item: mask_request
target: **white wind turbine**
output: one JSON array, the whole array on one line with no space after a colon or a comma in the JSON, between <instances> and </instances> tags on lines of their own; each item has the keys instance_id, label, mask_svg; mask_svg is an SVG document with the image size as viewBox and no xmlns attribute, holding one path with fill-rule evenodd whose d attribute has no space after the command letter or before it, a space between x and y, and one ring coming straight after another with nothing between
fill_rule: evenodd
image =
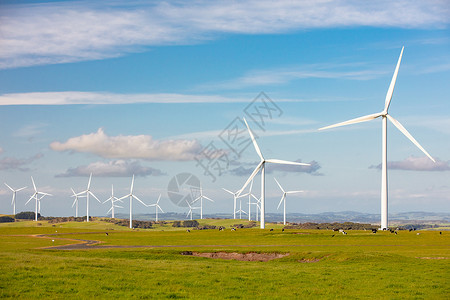
<instances>
[{"instance_id":1,"label":"white wind turbine","mask_svg":"<svg viewBox=\"0 0 450 300\"><path fill-rule=\"evenodd\" d=\"M16 194L17 192L22 190L26 188L27 187L23 187L16 190L11 187L6 183L4 183L13 193L11 205L13 206L13 214L16 215Z\"/></svg>"},{"instance_id":2,"label":"white wind turbine","mask_svg":"<svg viewBox=\"0 0 450 300\"><path fill-rule=\"evenodd\" d=\"M288 161L276 159L265 159L262 154L253 134L250 129L247 122L244 117L244 121L246 125L256 151L261 160L244 185L238 193L239 196L249 183L250 183L261 169L261 209L260 228L263 229L265 228L265 164L268 163L281 164L294 165L305 166L309 166L310 164L295 162Z\"/></svg>"},{"instance_id":3,"label":"white wind turbine","mask_svg":"<svg viewBox=\"0 0 450 300\"><path fill-rule=\"evenodd\" d=\"M192 207L190 203L186 200L185 200L188 205L189 209L189 210L186 216L187 218L190 214L190 220L193 220L193 209L199 209L199 207Z\"/></svg>"},{"instance_id":4,"label":"white wind turbine","mask_svg":"<svg viewBox=\"0 0 450 300\"><path fill-rule=\"evenodd\" d=\"M116 197L114 195L113 184L112 186L112 190L111 195L108 199L103 202L103 204L109 201L111 201L111 208L107 211L107 215L110 211L112 215L112 218L115 218L115 208L122 208L124 207L115 204L115 202L120 201L118 202L122 202L124 201L120 200Z\"/></svg>"},{"instance_id":5,"label":"white wind turbine","mask_svg":"<svg viewBox=\"0 0 450 300\"><path fill-rule=\"evenodd\" d=\"M160 206L159 207L159 202L161 198L161 194L160 194L156 203L155 204L147 205L150 207L154 206L155 208L155 222L158 222L158 210L160 210L163 214L164 212Z\"/></svg>"},{"instance_id":6,"label":"white wind turbine","mask_svg":"<svg viewBox=\"0 0 450 300\"><path fill-rule=\"evenodd\" d=\"M274 178L277 184L283 193L282 197L277 208L278 210L282 202L284 202L283 207L283 224L286 225L286 195L289 194L300 193L304 191L285 191L277 180Z\"/></svg>"},{"instance_id":7,"label":"white wind turbine","mask_svg":"<svg viewBox=\"0 0 450 300\"><path fill-rule=\"evenodd\" d=\"M88 183L87 188L86 190L77 194L75 194L79 196L84 194L86 198L87 207L86 212L87 210L87 222L89 222L89 195L93 196L100 204L101 202L90 190L90 186L92 177L92 173L91 172Z\"/></svg>"},{"instance_id":8,"label":"white wind turbine","mask_svg":"<svg viewBox=\"0 0 450 300\"><path fill-rule=\"evenodd\" d=\"M242 200L240 200L239 206L239 210L237 211L239 214L239 219L242 219L242 213L249 215L243 210L242 209Z\"/></svg>"},{"instance_id":9,"label":"white wind turbine","mask_svg":"<svg viewBox=\"0 0 450 300\"><path fill-rule=\"evenodd\" d=\"M130 191L130 193L118 199L119 200L121 200L127 197L129 197L130 216L130 228L132 228L132 202L133 198L137 200L143 204L144 206L148 207L148 205L146 204L136 196L133 193L134 180L134 176L133 174L132 181Z\"/></svg>"},{"instance_id":10,"label":"white wind turbine","mask_svg":"<svg viewBox=\"0 0 450 300\"><path fill-rule=\"evenodd\" d=\"M208 197L204 195L203 194L202 186L200 186L200 196L193 200L192 204L199 200L200 200L200 219L203 219L203 198L211 202L215 202L213 200Z\"/></svg>"},{"instance_id":11,"label":"white wind turbine","mask_svg":"<svg viewBox=\"0 0 450 300\"><path fill-rule=\"evenodd\" d=\"M233 219L236 219L237 205L237 199L243 197L247 196L248 194L243 195L239 195L240 191L238 191L234 193L231 191L227 189L223 188L223 190L233 195Z\"/></svg>"},{"instance_id":12,"label":"white wind turbine","mask_svg":"<svg viewBox=\"0 0 450 300\"><path fill-rule=\"evenodd\" d=\"M78 209L79 203L78 198L83 197L87 197L85 196L80 196L76 193L75 192L72 187L71 190L73 194L71 197L75 197L74 201L72 205L72 209L75 205L75 208L76 212L75 217L78 217Z\"/></svg>"},{"instance_id":13,"label":"white wind turbine","mask_svg":"<svg viewBox=\"0 0 450 300\"><path fill-rule=\"evenodd\" d=\"M35 201L35 220L36 222L38 218L38 214L40 211L40 201L43 197L48 196L52 196L52 195L47 193L41 192L38 191L35 184L33 177L31 176L32 183L34 188L34 192L33 194L26 203L27 205L34 197ZM40 196L42 197L39 197Z\"/></svg>"},{"instance_id":14,"label":"white wind turbine","mask_svg":"<svg viewBox=\"0 0 450 300\"><path fill-rule=\"evenodd\" d=\"M386 96L384 110L378 113L368 115L332 125L320 128L319 130L321 130L352 124L369 121L377 118L382 117L382 176L381 199L381 229L388 229L388 204L387 159L387 119L413 143L427 156L434 162L435 161L428 153L412 136L398 121L388 114L389 107L392 97L404 48L403 46L388 90Z\"/></svg>"}]
</instances>

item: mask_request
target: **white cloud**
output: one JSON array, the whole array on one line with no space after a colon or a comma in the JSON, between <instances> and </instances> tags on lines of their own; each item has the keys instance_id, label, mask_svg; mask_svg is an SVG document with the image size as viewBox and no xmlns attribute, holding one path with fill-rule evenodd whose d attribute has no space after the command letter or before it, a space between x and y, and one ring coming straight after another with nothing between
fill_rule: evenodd
<instances>
[{"instance_id":1,"label":"white cloud","mask_svg":"<svg viewBox=\"0 0 450 300\"><path fill-rule=\"evenodd\" d=\"M13 5L3 5L0 11L0 21L2 25L0 33L0 68L10 68L35 65L61 63L110 58L146 50L145 47L176 44L192 44L215 38L223 33L232 34L261 34L284 33L297 30L318 28L362 26L413 28L444 27L448 25L450 10L446 0L414 1L407 0L393 1L383 0L370 2L345 0L337 1L323 0L287 1L275 1L249 0L245 1L191 1L135 2L115 1L109 4L84 1L56 3Z\"/></svg>"},{"instance_id":2,"label":"white cloud","mask_svg":"<svg viewBox=\"0 0 450 300\"><path fill-rule=\"evenodd\" d=\"M87 104L116 104L139 103L227 103L236 102L234 103L249 102L250 98L238 97L226 97L215 95L201 95L179 94L160 93L156 94L121 94L98 92L89 92L68 91L64 92L41 92L4 94L0 95L0 105L64 105Z\"/></svg>"},{"instance_id":3,"label":"white cloud","mask_svg":"<svg viewBox=\"0 0 450 300\"><path fill-rule=\"evenodd\" d=\"M428 157L424 156L425 157L415 157L411 156L402 161L392 161L388 162L388 169L406 170L419 171L450 171L450 161L442 161L436 158L436 162L431 161ZM381 169L381 164L375 166L369 166L372 168Z\"/></svg>"},{"instance_id":4,"label":"white cloud","mask_svg":"<svg viewBox=\"0 0 450 300\"><path fill-rule=\"evenodd\" d=\"M89 153L95 154L107 158L129 158L153 160L162 160L179 161L192 160L194 157L202 148L201 144L196 140L155 140L149 135L126 136L122 135L116 136L109 136L105 134L102 128L99 128L97 132L76 137L70 138L65 143L57 142L52 142L49 147L55 151L65 151Z\"/></svg>"},{"instance_id":5,"label":"white cloud","mask_svg":"<svg viewBox=\"0 0 450 300\"><path fill-rule=\"evenodd\" d=\"M48 126L47 124L41 123L37 123L39 124L35 124L27 125L19 129L13 133L13 136L20 137L25 137L32 138L42 133L44 128ZM1 102L1 95L0 97L0 104Z\"/></svg>"},{"instance_id":6,"label":"white cloud","mask_svg":"<svg viewBox=\"0 0 450 300\"><path fill-rule=\"evenodd\" d=\"M83 177L88 176L92 173L94 175L98 177L129 177L133 175L138 176L160 176L165 174L162 171L154 168L143 166L140 162L136 161L120 160L115 160L107 162L95 162L88 165L68 169L65 173L59 174L55 177L75 177L79 176Z\"/></svg>"}]
</instances>

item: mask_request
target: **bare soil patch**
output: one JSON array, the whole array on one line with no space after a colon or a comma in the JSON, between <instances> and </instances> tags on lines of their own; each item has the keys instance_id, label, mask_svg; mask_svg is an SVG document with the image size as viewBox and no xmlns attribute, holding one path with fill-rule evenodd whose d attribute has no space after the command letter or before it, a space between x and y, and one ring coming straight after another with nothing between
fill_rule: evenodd
<instances>
[{"instance_id":1,"label":"bare soil patch","mask_svg":"<svg viewBox=\"0 0 450 300\"><path fill-rule=\"evenodd\" d=\"M418 257L416 258L423 259L432 259L436 260L449 259L449 257Z\"/></svg>"},{"instance_id":2,"label":"bare soil patch","mask_svg":"<svg viewBox=\"0 0 450 300\"><path fill-rule=\"evenodd\" d=\"M251 252L247 253L227 252L199 252L185 251L180 254L185 255L190 255L198 257L202 257L216 259L226 259L230 260L249 261L259 261L264 262L272 260L281 258L289 255L289 253L259 253Z\"/></svg>"}]
</instances>

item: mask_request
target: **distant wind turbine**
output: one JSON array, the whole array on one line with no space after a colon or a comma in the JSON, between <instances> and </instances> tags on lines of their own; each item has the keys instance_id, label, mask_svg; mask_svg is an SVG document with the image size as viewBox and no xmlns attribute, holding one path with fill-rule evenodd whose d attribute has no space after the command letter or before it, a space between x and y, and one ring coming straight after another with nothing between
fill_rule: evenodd
<instances>
[{"instance_id":1,"label":"distant wind turbine","mask_svg":"<svg viewBox=\"0 0 450 300\"><path fill-rule=\"evenodd\" d=\"M134 175L133 175L131 184L130 193L118 199L119 200L125 199L125 198L129 197L130 219L129 217L130 223L130 228L132 228L132 202L133 198L137 200L145 206L148 207L148 205L146 204L136 196L133 193L134 179Z\"/></svg>"},{"instance_id":2,"label":"distant wind turbine","mask_svg":"<svg viewBox=\"0 0 450 300\"><path fill-rule=\"evenodd\" d=\"M155 208L155 222L158 222L158 210L160 210L163 214L164 212L160 206L159 207L159 202L161 198L161 194L160 194L156 203L155 204L147 205L150 207L154 206Z\"/></svg>"},{"instance_id":3,"label":"distant wind turbine","mask_svg":"<svg viewBox=\"0 0 450 300\"><path fill-rule=\"evenodd\" d=\"M72 187L71 190L73 194L71 197L75 197L74 201L72 205L72 209L75 205L75 208L76 212L75 217L78 217L78 209L79 203L78 198L83 197L87 197L85 196L80 196L76 193L75 192Z\"/></svg>"},{"instance_id":4,"label":"distant wind turbine","mask_svg":"<svg viewBox=\"0 0 450 300\"><path fill-rule=\"evenodd\" d=\"M91 192L90 188L92 176L92 174L91 172L88 183L87 188L86 190L81 192L77 194L75 194L79 196L84 194L86 198L87 210L86 208L87 216L87 222L89 222L89 195L93 196L100 204L102 202Z\"/></svg>"},{"instance_id":5,"label":"distant wind turbine","mask_svg":"<svg viewBox=\"0 0 450 300\"><path fill-rule=\"evenodd\" d=\"M17 189L16 190L11 187L6 183L4 183L13 193L11 205L13 206L13 214L16 215L16 194L17 192L22 190L26 188L27 187L24 187Z\"/></svg>"},{"instance_id":6,"label":"distant wind turbine","mask_svg":"<svg viewBox=\"0 0 450 300\"><path fill-rule=\"evenodd\" d=\"M277 208L278 210L282 202L284 203L283 206L283 224L286 225L286 195L289 194L300 193L304 191L285 191L277 180L274 178L277 184L283 193L283 194Z\"/></svg>"},{"instance_id":7,"label":"distant wind turbine","mask_svg":"<svg viewBox=\"0 0 450 300\"><path fill-rule=\"evenodd\" d=\"M200 188L200 196L193 200L192 204L199 200L200 200L200 219L203 219L203 198L211 202L215 202L213 200L208 197L204 195L203 194L203 190L201 185Z\"/></svg>"},{"instance_id":8,"label":"distant wind turbine","mask_svg":"<svg viewBox=\"0 0 450 300\"><path fill-rule=\"evenodd\" d=\"M190 220L193 220L193 209L199 209L199 207L195 207L191 206L191 202L190 204L187 200L185 200L189 208L189 210L186 216L186 217L190 216Z\"/></svg>"},{"instance_id":9,"label":"distant wind turbine","mask_svg":"<svg viewBox=\"0 0 450 300\"><path fill-rule=\"evenodd\" d=\"M103 202L103 204L109 201L111 201L111 208L107 211L107 215L110 211L111 212L113 220L115 217L115 208L122 208L124 207L115 204L115 202L123 202L123 201L118 199L118 198L114 196L114 192L113 185L112 186L111 196L108 199Z\"/></svg>"},{"instance_id":10,"label":"distant wind turbine","mask_svg":"<svg viewBox=\"0 0 450 300\"><path fill-rule=\"evenodd\" d=\"M233 219L236 219L237 205L237 199L243 197L247 196L248 194L243 195L239 195L240 191L234 192L231 191L227 189L223 188L223 190L233 195Z\"/></svg>"},{"instance_id":11,"label":"distant wind turbine","mask_svg":"<svg viewBox=\"0 0 450 300\"><path fill-rule=\"evenodd\" d=\"M33 199L35 199L35 220L36 222L38 218L38 214L40 211L40 200L45 196L52 196L52 195L47 193L41 192L38 191L35 184L33 177L31 176L32 183L34 188L34 192L33 194L26 203L27 204ZM39 197L40 196L42 197Z\"/></svg>"},{"instance_id":12,"label":"distant wind turbine","mask_svg":"<svg viewBox=\"0 0 450 300\"><path fill-rule=\"evenodd\" d=\"M388 114L388 111L392 97L404 48L403 46L388 90L386 96L384 110L381 112L353 119L332 125L320 128L319 130L321 130L352 124L369 121L377 118L382 117L382 176L381 199L381 229L386 230L388 227L388 190L387 167L387 119L389 119L396 128L400 131L413 143L428 157L434 162L435 161L428 153L412 136L398 121Z\"/></svg>"},{"instance_id":13,"label":"distant wind turbine","mask_svg":"<svg viewBox=\"0 0 450 300\"><path fill-rule=\"evenodd\" d=\"M248 216L247 211L246 213L243 209L242 211L242 200L240 200L239 206L239 210L237 211L239 214L239 219L242 219L242 213L247 214Z\"/></svg>"},{"instance_id":14,"label":"distant wind turbine","mask_svg":"<svg viewBox=\"0 0 450 300\"><path fill-rule=\"evenodd\" d=\"M260 228L263 229L265 228L265 164L268 163L290 165L309 166L310 164L295 162L287 161L276 159L266 159L264 158L252 132L249 127L247 122L244 117L244 121L246 125L255 149L257 153L261 160L242 188L240 190L238 193L239 196L242 192L253 179L260 170L261 172L261 209Z\"/></svg>"}]
</instances>

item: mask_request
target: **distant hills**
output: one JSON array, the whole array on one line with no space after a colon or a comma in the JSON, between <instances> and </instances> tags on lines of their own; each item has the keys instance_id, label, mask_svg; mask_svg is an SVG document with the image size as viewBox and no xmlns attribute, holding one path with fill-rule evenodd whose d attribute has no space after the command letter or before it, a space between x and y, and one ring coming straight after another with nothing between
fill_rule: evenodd
<instances>
[{"instance_id":1,"label":"distant hills","mask_svg":"<svg viewBox=\"0 0 450 300\"><path fill-rule=\"evenodd\" d=\"M365 223L376 224L380 222L380 214L374 214L351 211L344 211L342 212L327 212L315 214L309 214L295 213L287 214L287 220L292 223L293 222L297 223L314 222L316 223L349 222ZM401 213L389 213L389 221L399 224L404 224L441 223L450 223L450 213L415 212L405 212ZM161 220L186 220L186 214L182 213L170 213L160 213L157 217ZM266 222L282 222L283 218L283 215L279 213L266 213ZM216 214L204 214L204 218L208 218L231 219L231 214L218 213ZM134 214L132 219L141 220L154 220L154 214ZM116 213L116 217L126 219L130 216L128 214ZM199 218L199 215L194 214L194 218Z\"/></svg>"}]
</instances>

